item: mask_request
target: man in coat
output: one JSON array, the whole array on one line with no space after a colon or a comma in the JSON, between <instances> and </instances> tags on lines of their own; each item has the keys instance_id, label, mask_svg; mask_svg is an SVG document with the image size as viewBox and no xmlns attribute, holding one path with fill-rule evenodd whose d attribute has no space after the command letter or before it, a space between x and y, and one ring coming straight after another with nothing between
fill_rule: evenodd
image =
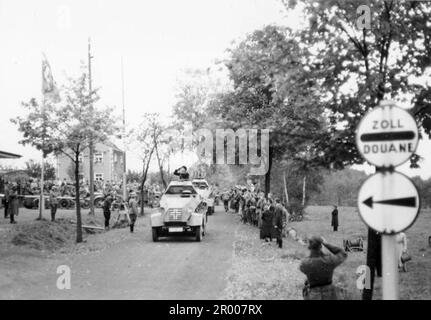
<instances>
[{"instance_id":1,"label":"man in coat","mask_svg":"<svg viewBox=\"0 0 431 320\"><path fill-rule=\"evenodd\" d=\"M231 197L230 196L229 192L227 191L225 191L221 196L221 198L223 202L224 208L226 213L228 213L229 209L229 201Z\"/></svg>"},{"instance_id":2,"label":"man in coat","mask_svg":"<svg viewBox=\"0 0 431 320\"><path fill-rule=\"evenodd\" d=\"M331 212L332 217L331 222L331 226L333 227L333 231L338 231L339 222L338 219L338 210L336 205L334 205L332 213Z\"/></svg>"},{"instance_id":3,"label":"man in coat","mask_svg":"<svg viewBox=\"0 0 431 320\"><path fill-rule=\"evenodd\" d=\"M58 203L59 191L57 186L52 186L51 189L49 196L49 201L51 212L51 221L55 221L55 216L57 211L58 205Z\"/></svg>"},{"instance_id":4,"label":"man in coat","mask_svg":"<svg viewBox=\"0 0 431 320\"><path fill-rule=\"evenodd\" d=\"M266 241L266 242L271 241L272 241L273 231L273 223L275 207L273 206L265 205L263 209L262 218L261 233L260 237Z\"/></svg>"},{"instance_id":5,"label":"man in coat","mask_svg":"<svg viewBox=\"0 0 431 320\"><path fill-rule=\"evenodd\" d=\"M111 210L112 203L114 199L112 195L111 194L107 194L103 202L103 211L105 222L105 229L109 229L110 224Z\"/></svg>"},{"instance_id":6,"label":"man in coat","mask_svg":"<svg viewBox=\"0 0 431 320\"><path fill-rule=\"evenodd\" d=\"M15 224L16 223L15 218L15 216L18 216L19 212L19 200L18 187L16 183L14 183L10 191L9 195L9 199L8 214L10 218L10 222L11 224Z\"/></svg>"},{"instance_id":7,"label":"man in coat","mask_svg":"<svg viewBox=\"0 0 431 320\"><path fill-rule=\"evenodd\" d=\"M3 197L4 205L4 218L6 219L8 218L9 210L10 192L10 186L8 182L9 181L6 181L4 187L4 199Z\"/></svg>"},{"instance_id":8,"label":"man in coat","mask_svg":"<svg viewBox=\"0 0 431 320\"><path fill-rule=\"evenodd\" d=\"M283 218L285 214L284 210L285 210L279 198L277 198L276 201L274 217L274 227L275 237L276 237L279 248L282 248L283 224Z\"/></svg>"}]
</instances>

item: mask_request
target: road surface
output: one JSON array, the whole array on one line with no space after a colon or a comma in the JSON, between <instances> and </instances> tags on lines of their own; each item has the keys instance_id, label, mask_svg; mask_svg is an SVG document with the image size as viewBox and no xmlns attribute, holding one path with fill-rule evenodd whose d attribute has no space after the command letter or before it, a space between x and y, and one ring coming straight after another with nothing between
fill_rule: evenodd
<instances>
[{"instance_id":1,"label":"road surface","mask_svg":"<svg viewBox=\"0 0 431 320\"><path fill-rule=\"evenodd\" d=\"M0 290L0 298L13 299L201 299L219 299L227 283L227 274L232 264L233 246L237 224L233 214L225 214L221 207L217 207L215 215L210 216L206 235L203 242L195 242L193 237L164 238L159 242L152 242L148 220L140 219L135 234L130 234L128 229L110 231L113 237L121 235L124 239L102 251L76 255L60 255L22 268L21 275ZM56 283L59 276L56 272L59 265L69 266L71 271L71 289L59 290Z\"/></svg>"}]
</instances>

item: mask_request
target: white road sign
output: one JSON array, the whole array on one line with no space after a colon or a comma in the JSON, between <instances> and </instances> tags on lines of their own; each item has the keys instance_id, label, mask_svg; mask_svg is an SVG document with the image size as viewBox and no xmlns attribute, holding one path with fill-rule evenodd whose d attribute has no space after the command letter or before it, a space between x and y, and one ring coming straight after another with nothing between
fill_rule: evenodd
<instances>
[{"instance_id":1,"label":"white road sign","mask_svg":"<svg viewBox=\"0 0 431 320\"><path fill-rule=\"evenodd\" d=\"M364 222L371 228L378 232L386 234L391 234L400 232L411 226L414 222L418 214L420 206L420 200L417 189L410 179L401 173L394 172L392 173L377 173L368 178L362 185L358 197L358 206L360 215Z\"/></svg>"},{"instance_id":2,"label":"white road sign","mask_svg":"<svg viewBox=\"0 0 431 320\"><path fill-rule=\"evenodd\" d=\"M418 142L418 128L414 119L409 112L394 105L378 106L364 116L359 125L356 134L356 144L361 155L371 164L380 167L387 167L400 165L407 161L416 150Z\"/></svg>"}]
</instances>

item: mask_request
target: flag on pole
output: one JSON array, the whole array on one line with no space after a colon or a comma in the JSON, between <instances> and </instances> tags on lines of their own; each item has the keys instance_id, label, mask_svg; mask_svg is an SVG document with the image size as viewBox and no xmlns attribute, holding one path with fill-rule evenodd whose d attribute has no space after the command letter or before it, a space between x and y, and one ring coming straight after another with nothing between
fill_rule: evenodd
<instances>
[{"instance_id":1,"label":"flag on pole","mask_svg":"<svg viewBox=\"0 0 431 320\"><path fill-rule=\"evenodd\" d=\"M42 65L42 92L45 99L47 98L50 99L55 103L60 101L60 97L58 89L54 80L53 77L50 65L45 55L46 54L43 54Z\"/></svg>"}]
</instances>

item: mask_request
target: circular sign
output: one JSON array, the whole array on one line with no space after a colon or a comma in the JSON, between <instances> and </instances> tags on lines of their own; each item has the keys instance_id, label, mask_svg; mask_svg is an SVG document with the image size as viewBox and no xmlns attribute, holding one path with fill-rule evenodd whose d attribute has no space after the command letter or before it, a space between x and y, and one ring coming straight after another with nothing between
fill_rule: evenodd
<instances>
[{"instance_id":1,"label":"circular sign","mask_svg":"<svg viewBox=\"0 0 431 320\"><path fill-rule=\"evenodd\" d=\"M418 132L418 128L414 119L409 112L394 105L378 106L364 116L359 125L356 134L356 144L358 149L361 154L369 163L378 167L388 167L401 165L409 159L416 150L419 136Z\"/></svg>"},{"instance_id":2,"label":"circular sign","mask_svg":"<svg viewBox=\"0 0 431 320\"><path fill-rule=\"evenodd\" d=\"M420 206L420 200L418 192L414 184L409 178L402 174L397 172L391 173L377 173L368 178L361 186L358 197L358 207L360 215L364 222L371 228L378 232L386 234L391 234L400 232L410 227L414 222L419 212Z\"/></svg>"}]
</instances>

